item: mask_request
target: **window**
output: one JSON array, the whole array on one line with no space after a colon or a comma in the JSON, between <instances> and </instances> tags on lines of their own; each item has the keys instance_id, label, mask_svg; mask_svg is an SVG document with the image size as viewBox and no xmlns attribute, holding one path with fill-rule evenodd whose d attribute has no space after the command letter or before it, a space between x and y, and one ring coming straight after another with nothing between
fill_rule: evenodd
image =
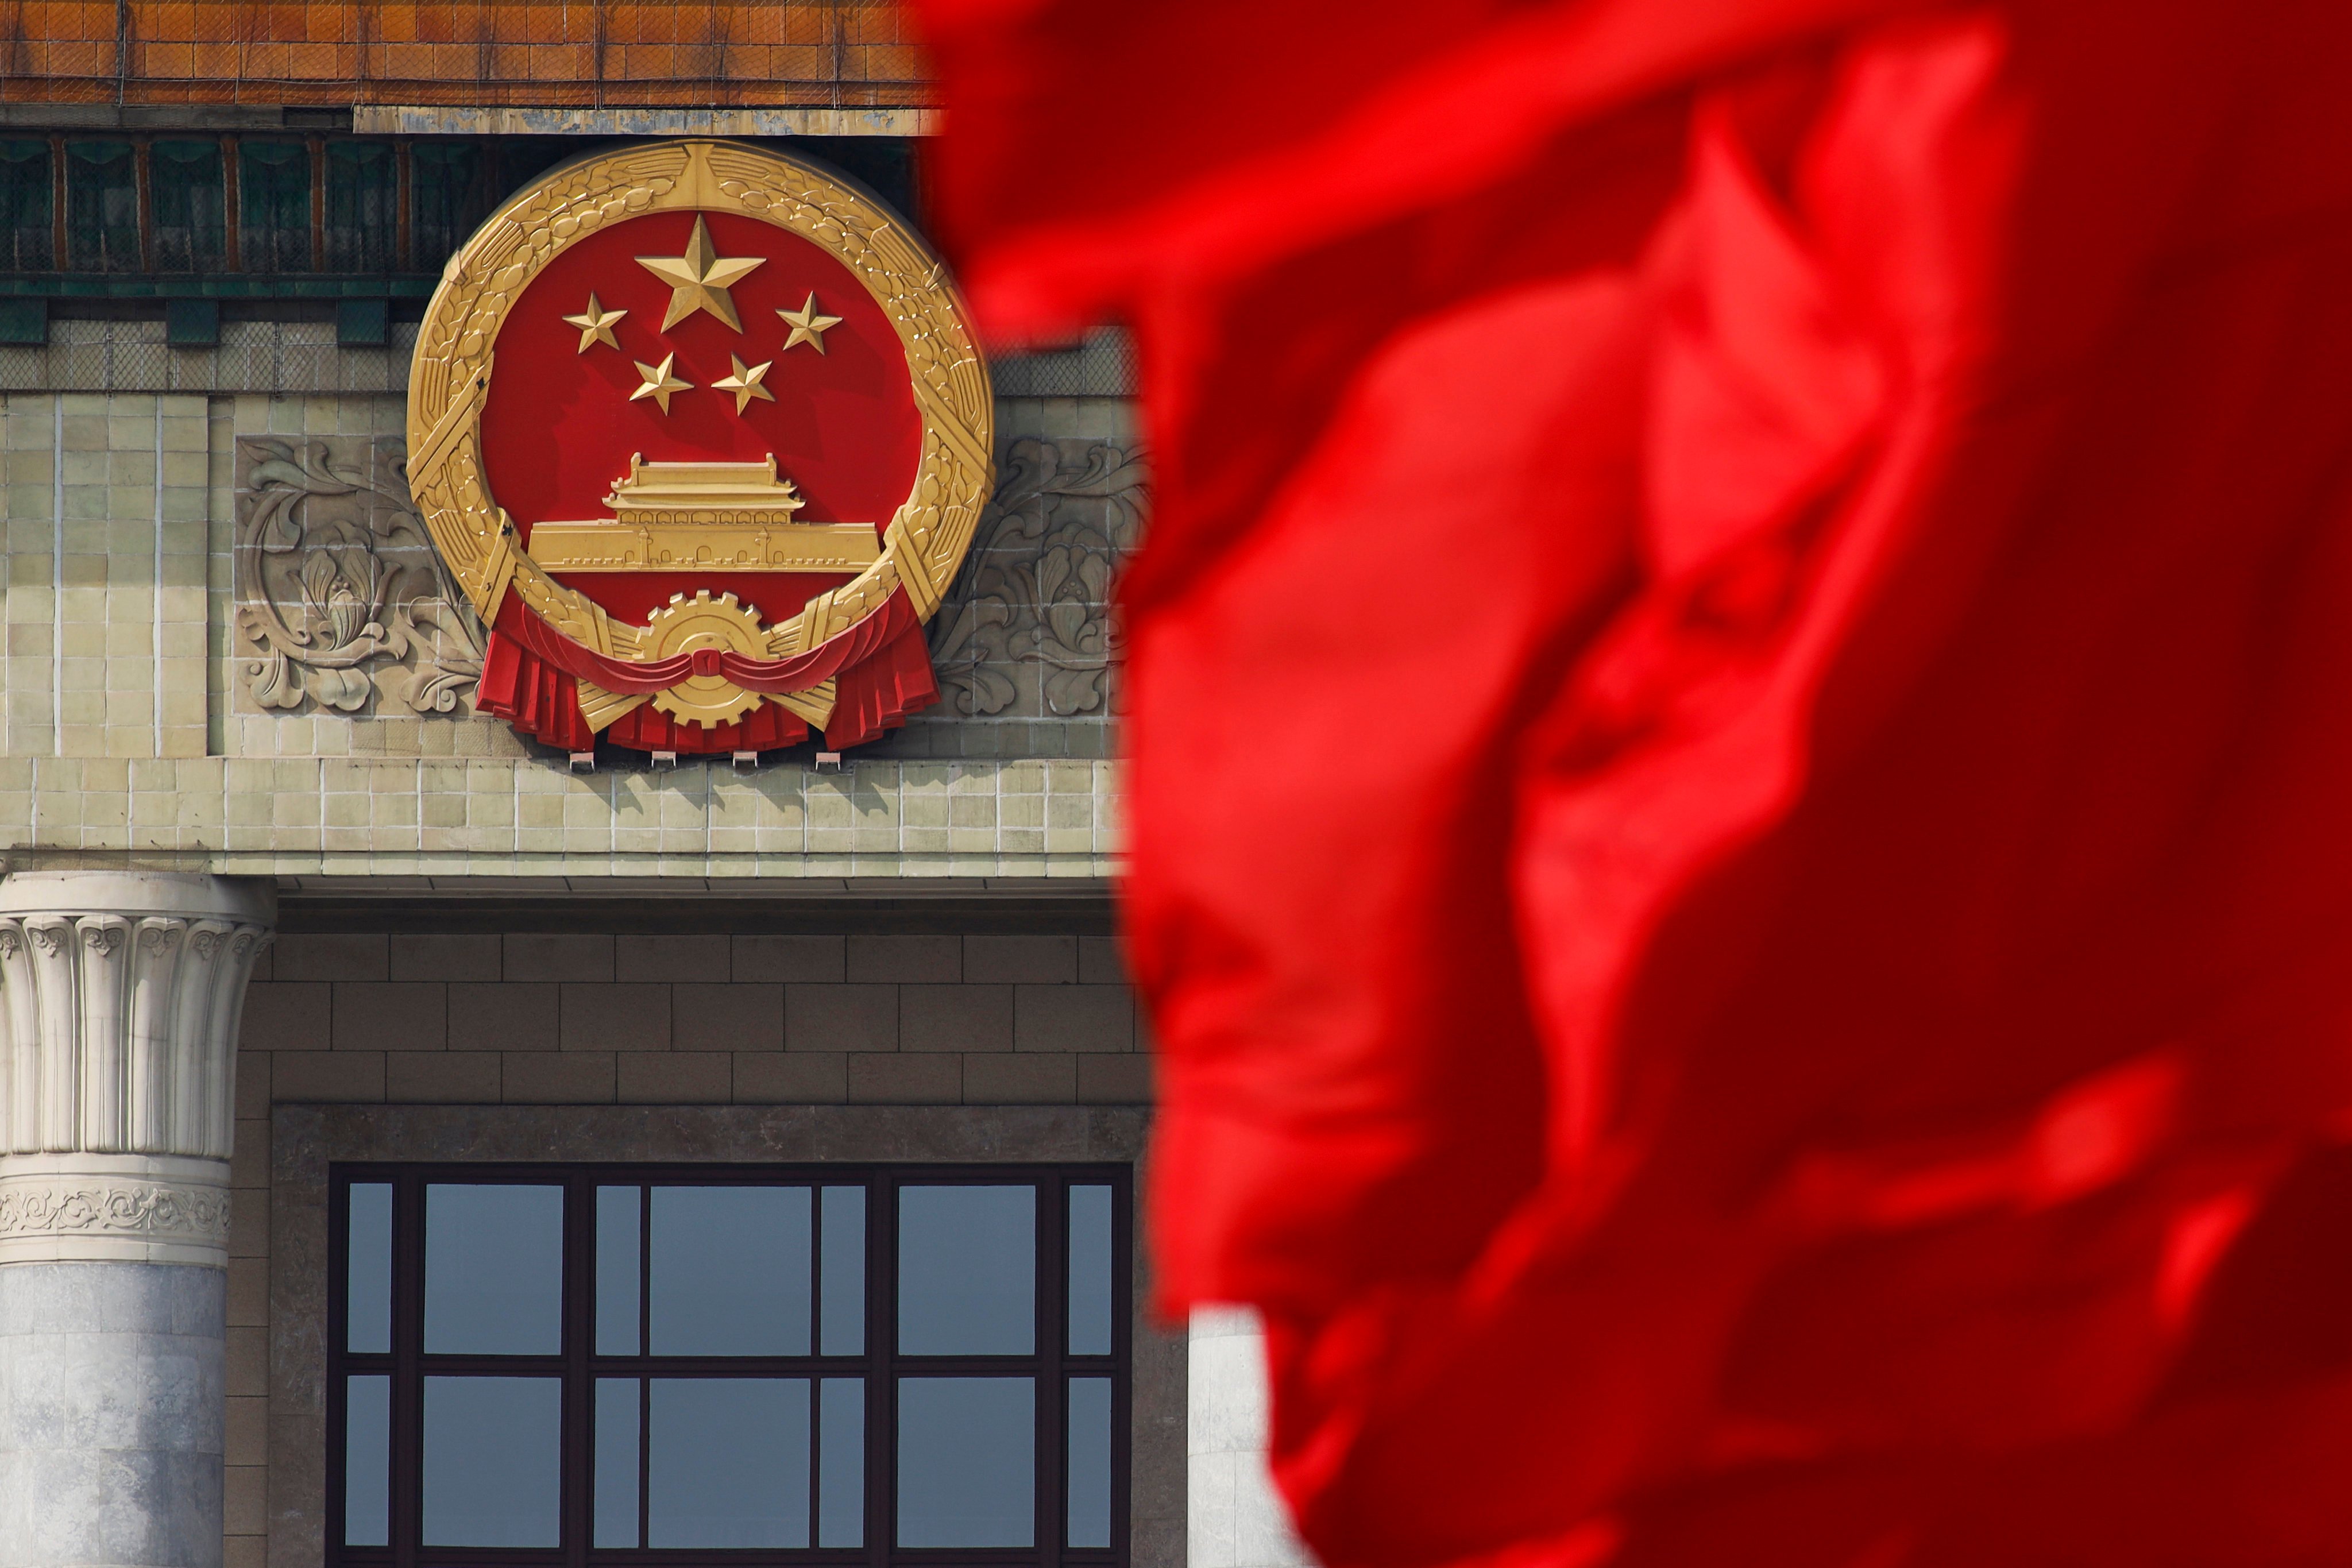
<instances>
[{"instance_id":1,"label":"window","mask_svg":"<svg viewBox=\"0 0 2352 1568\"><path fill-rule=\"evenodd\" d=\"M436 268L467 239L488 213L495 196L483 146L470 141L419 141L412 146L414 248L420 266L428 258Z\"/></svg>"},{"instance_id":2,"label":"window","mask_svg":"<svg viewBox=\"0 0 2352 1568\"><path fill-rule=\"evenodd\" d=\"M70 269L97 272L136 272L142 269L135 150L129 142L79 140L67 142L67 239Z\"/></svg>"},{"instance_id":3,"label":"window","mask_svg":"<svg viewBox=\"0 0 2352 1568\"><path fill-rule=\"evenodd\" d=\"M151 179L155 266L160 272L212 272L226 267L226 217L223 165L220 145L212 140L161 140L151 143Z\"/></svg>"},{"instance_id":4,"label":"window","mask_svg":"<svg viewBox=\"0 0 2352 1568\"><path fill-rule=\"evenodd\" d=\"M244 139L238 142L238 175L241 258L246 270L253 272L299 271L311 267L310 149L304 142Z\"/></svg>"},{"instance_id":5,"label":"window","mask_svg":"<svg viewBox=\"0 0 2352 1568\"><path fill-rule=\"evenodd\" d=\"M991 1563L1113 1567L1125 1562L1128 1382L1128 1173L1123 1168L339 1167L332 1191L330 1558L342 1568L478 1568L486 1562L583 1568L772 1563Z\"/></svg>"},{"instance_id":6,"label":"window","mask_svg":"<svg viewBox=\"0 0 2352 1568\"><path fill-rule=\"evenodd\" d=\"M44 139L0 139L0 267L15 271L43 271L54 268L53 188L49 143Z\"/></svg>"},{"instance_id":7,"label":"window","mask_svg":"<svg viewBox=\"0 0 2352 1568\"><path fill-rule=\"evenodd\" d=\"M396 199L396 163L393 146L383 142L340 141L327 143L324 235L327 252L322 269L332 272L378 272L390 270L394 262L398 217Z\"/></svg>"}]
</instances>

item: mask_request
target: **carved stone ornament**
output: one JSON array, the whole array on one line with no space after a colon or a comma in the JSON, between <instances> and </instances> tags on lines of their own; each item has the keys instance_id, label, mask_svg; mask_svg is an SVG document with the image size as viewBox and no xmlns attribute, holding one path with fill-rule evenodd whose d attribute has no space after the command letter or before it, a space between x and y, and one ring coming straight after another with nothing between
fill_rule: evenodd
<instances>
[{"instance_id":1,"label":"carved stone ornament","mask_svg":"<svg viewBox=\"0 0 2352 1568\"><path fill-rule=\"evenodd\" d=\"M97 1260L219 1264L225 1260L230 1228L231 1205L225 1165L218 1161L83 1154L46 1158L13 1158L0 1163L0 1262Z\"/></svg>"},{"instance_id":2,"label":"carved stone ornament","mask_svg":"<svg viewBox=\"0 0 2352 1568\"><path fill-rule=\"evenodd\" d=\"M928 700L929 679L901 671L851 703L850 675L879 670L885 647L924 655L920 633L956 576L990 491L992 407L987 374L946 271L913 233L862 191L785 153L741 142L688 138L635 145L574 161L541 177L493 215L450 262L418 332L409 394L410 484L427 531L469 605L492 631L484 701L543 741L602 731L636 745L659 727L688 750L751 743L754 717L778 735L772 707L826 729L866 738L877 702ZM629 507L640 489L674 496L732 485L762 460L779 501L761 507ZM652 611L693 603L706 626L679 640ZM818 528L879 530L879 550L829 547ZM509 679L506 659L529 658L532 679ZM741 721L743 738L698 737Z\"/></svg>"},{"instance_id":3,"label":"carved stone ornament","mask_svg":"<svg viewBox=\"0 0 2352 1568\"><path fill-rule=\"evenodd\" d=\"M483 631L442 566L407 491L404 441L389 438L258 436L237 438L234 560L237 669L246 695L259 708L295 711L320 708L353 715L385 711L433 715L462 712L481 674Z\"/></svg>"},{"instance_id":4,"label":"carved stone ornament","mask_svg":"<svg viewBox=\"0 0 2352 1568\"><path fill-rule=\"evenodd\" d=\"M1057 442L1024 438L1012 445L1005 474L982 525L951 611L932 625L932 653L942 687L962 714L1076 717L1106 713L1120 636L1110 599L1116 567L1138 544L1149 490L1141 453L1106 443Z\"/></svg>"}]
</instances>

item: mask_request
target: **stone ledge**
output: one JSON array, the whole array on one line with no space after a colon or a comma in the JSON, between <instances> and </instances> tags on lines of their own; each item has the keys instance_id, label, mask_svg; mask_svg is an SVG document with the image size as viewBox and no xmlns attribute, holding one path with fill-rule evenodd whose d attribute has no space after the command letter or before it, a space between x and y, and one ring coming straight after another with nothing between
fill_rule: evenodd
<instances>
[{"instance_id":1,"label":"stone ledge","mask_svg":"<svg viewBox=\"0 0 2352 1568\"><path fill-rule=\"evenodd\" d=\"M900 879L974 884L1104 879L1118 869L1120 796L1115 763L1107 761L865 761L838 774L784 765L740 774L725 763L695 762L658 773L569 773L539 759L113 759L18 757L0 759L0 848L10 869L142 869L303 878L539 879L572 892L575 878L611 892L671 890L699 878L713 890L751 880L897 883Z\"/></svg>"}]
</instances>

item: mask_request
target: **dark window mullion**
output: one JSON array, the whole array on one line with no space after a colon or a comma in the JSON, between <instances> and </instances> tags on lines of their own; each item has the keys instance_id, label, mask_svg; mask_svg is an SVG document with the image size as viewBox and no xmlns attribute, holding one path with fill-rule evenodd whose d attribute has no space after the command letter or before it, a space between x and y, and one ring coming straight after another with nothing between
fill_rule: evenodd
<instances>
[{"instance_id":1,"label":"dark window mullion","mask_svg":"<svg viewBox=\"0 0 2352 1568\"><path fill-rule=\"evenodd\" d=\"M393 1385L391 1450L392 1488L390 1540L396 1565L412 1568L421 1544L421 1426L424 1278L424 1176L413 1171L395 1179L394 1191L393 1347L398 1368Z\"/></svg>"},{"instance_id":2,"label":"dark window mullion","mask_svg":"<svg viewBox=\"0 0 2352 1568\"><path fill-rule=\"evenodd\" d=\"M329 1191L329 1264L327 1335L329 1373L326 1404L326 1463L330 1481L325 1500L325 1531L330 1555L341 1555L345 1535L345 1511L348 1422L346 1385L357 1362L383 1360L391 1372L391 1356L361 1358L348 1356L349 1214L351 1178L347 1175L331 1180Z\"/></svg>"},{"instance_id":3,"label":"dark window mullion","mask_svg":"<svg viewBox=\"0 0 2352 1568\"><path fill-rule=\"evenodd\" d=\"M563 1328L564 1383L562 1397L562 1469L560 1479L560 1539L569 1568L583 1568L592 1535L594 1468L593 1445L593 1386L589 1372L594 1325L594 1252L596 1190L593 1183L576 1173L565 1184L563 1271L564 1282Z\"/></svg>"},{"instance_id":4,"label":"dark window mullion","mask_svg":"<svg viewBox=\"0 0 2352 1568\"><path fill-rule=\"evenodd\" d=\"M637 1411L639 1428L637 1454L638 1478L638 1545L641 1550L650 1547L650 1390L646 1376L640 1376L637 1382ZM637 1342L641 1355L650 1353L651 1183L640 1184L639 1288L639 1335Z\"/></svg>"},{"instance_id":5,"label":"dark window mullion","mask_svg":"<svg viewBox=\"0 0 2352 1568\"><path fill-rule=\"evenodd\" d=\"M1118 1369L1131 1369L1132 1345L1134 1262L1132 1241L1134 1202L1131 1170L1111 1173L1111 1367L1104 1369L1110 1379L1112 1399L1110 1550L1116 1561L1126 1562L1131 1542L1132 1376Z\"/></svg>"},{"instance_id":6,"label":"dark window mullion","mask_svg":"<svg viewBox=\"0 0 2352 1568\"><path fill-rule=\"evenodd\" d=\"M896 1268L898 1237L898 1182L889 1174L877 1174L867 1184L866 1394L866 1561L877 1568L887 1563L895 1542L896 1508L897 1313L896 1309Z\"/></svg>"},{"instance_id":7,"label":"dark window mullion","mask_svg":"<svg viewBox=\"0 0 2352 1568\"><path fill-rule=\"evenodd\" d=\"M1037 1305L1034 1322L1038 1408L1036 1490L1038 1517L1032 1535L1044 1568L1058 1568L1066 1522L1065 1426L1067 1395L1062 1373L1067 1284L1066 1183L1056 1176L1042 1176L1035 1184L1038 1213Z\"/></svg>"}]
</instances>

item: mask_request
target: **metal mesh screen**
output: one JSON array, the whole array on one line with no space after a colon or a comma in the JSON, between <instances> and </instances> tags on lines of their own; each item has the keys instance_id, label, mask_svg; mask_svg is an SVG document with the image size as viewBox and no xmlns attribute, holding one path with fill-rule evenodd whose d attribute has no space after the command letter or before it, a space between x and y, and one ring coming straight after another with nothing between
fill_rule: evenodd
<instances>
[{"instance_id":1,"label":"metal mesh screen","mask_svg":"<svg viewBox=\"0 0 2352 1568\"><path fill-rule=\"evenodd\" d=\"M559 0L258 4L249 0L0 0L0 100L319 104L780 107L906 106L929 102L919 62L898 5L884 0Z\"/></svg>"}]
</instances>

